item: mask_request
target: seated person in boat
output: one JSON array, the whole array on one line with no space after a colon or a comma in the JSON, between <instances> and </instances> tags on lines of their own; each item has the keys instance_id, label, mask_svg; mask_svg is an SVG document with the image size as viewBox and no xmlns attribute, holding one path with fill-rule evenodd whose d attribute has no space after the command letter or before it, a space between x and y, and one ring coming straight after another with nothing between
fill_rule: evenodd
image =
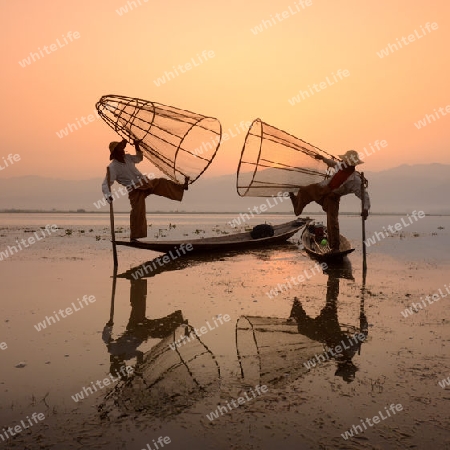
<instances>
[{"instance_id":1,"label":"seated person in boat","mask_svg":"<svg viewBox=\"0 0 450 450\"><path fill-rule=\"evenodd\" d=\"M139 146L139 141L134 142L136 151L136 155L125 154L125 148L127 144L126 139L119 142L111 142L109 146L111 163L108 165L110 176L108 185L108 177L105 177L102 186L102 190L109 204L114 200L110 190L111 185L116 181L120 184L126 187L131 206L130 219L130 239L132 243L139 238L147 237L147 226L145 201L146 197L152 194L162 196L174 200L181 201L183 197L184 191L188 189L188 184L189 178L186 176L184 184L179 184L167 179L161 178L150 179L141 173L134 165L143 160L143 153Z\"/></svg>"},{"instance_id":2,"label":"seated person in boat","mask_svg":"<svg viewBox=\"0 0 450 450\"><path fill-rule=\"evenodd\" d=\"M352 193L362 200L361 174L355 170L355 166L364 163L359 158L358 152L354 150L349 150L343 155L339 155L342 161L337 161L318 155L314 158L323 160L328 166L334 168L334 174L321 182L300 187L297 195L291 192L290 197L293 204L295 215L300 215L306 205L313 201L317 202L327 214L327 223L328 239L331 251L335 252L339 251L340 242L339 239L339 222L338 220L340 197ZM370 199L366 190L364 194L362 217L366 220L370 207Z\"/></svg>"}]
</instances>

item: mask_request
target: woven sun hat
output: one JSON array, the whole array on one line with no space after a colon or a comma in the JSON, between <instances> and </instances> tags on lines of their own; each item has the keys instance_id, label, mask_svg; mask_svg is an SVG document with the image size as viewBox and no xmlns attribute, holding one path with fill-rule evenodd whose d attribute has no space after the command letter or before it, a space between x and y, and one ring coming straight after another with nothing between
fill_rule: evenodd
<instances>
[{"instance_id":1,"label":"woven sun hat","mask_svg":"<svg viewBox=\"0 0 450 450\"><path fill-rule=\"evenodd\" d=\"M109 144L110 155L110 159L113 159L113 154L116 150L120 149L124 149L127 143L128 142L124 141L118 142L114 141Z\"/></svg>"},{"instance_id":2,"label":"woven sun hat","mask_svg":"<svg viewBox=\"0 0 450 450\"><path fill-rule=\"evenodd\" d=\"M365 163L361 160L360 160L358 152L355 150L349 150L343 155L338 155L347 165L354 166Z\"/></svg>"}]
</instances>

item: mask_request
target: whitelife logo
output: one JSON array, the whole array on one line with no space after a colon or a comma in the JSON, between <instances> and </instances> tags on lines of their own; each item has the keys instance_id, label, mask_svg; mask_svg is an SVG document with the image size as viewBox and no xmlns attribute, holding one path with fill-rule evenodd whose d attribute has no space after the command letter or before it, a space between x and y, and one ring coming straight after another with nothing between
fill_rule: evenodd
<instances>
[{"instance_id":1,"label":"whitelife logo","mask_svg":"<svg viewBox=\"0 0 450 450\"><path fill-rule=\"evenodd\" d=\"M92 122L101 117L98 112L95 108L90 115L85 116L77 117L74 122L70 123L68 122L66 127L56 132L56 135L61 139L76 131ZM112 113L119 108L117 108L118 102L109 102L111 103L102 106L103 110L111 111Z\"/></svg>"},{"instance_id":2,"label":"whitelife logo","mask_svg":"<svg viewBox=\"0 0 450 450\"><path fill-rule=\"evenodd\" d=\"M19 61L19 65L24 68L41 59L55 51L66 46L71 43L80 38L80 34L78 31L74 32L68 31L66 35L62 35L62 43L59 37L55 43L50 44L49 46L45 45L42 50L39 46L37 52L30 52L29 56Z\"/></svg>"},{"instance_id":3,"label":"whitelife logo","mask_svg":"<svg viewBox=\"0 0 450 450\"><path fill-rule=\"evenodd\" d=\"M446 116L449 112L450 114L450 104L445 107L439 107L437 111L435 107L434 109L434 113L428 114L425 115L424 118L415 123L414 124L417 129L420 129L427 126L427 125L432 123L432 121L435 122L443 116Z\"/></svg>"},{"instance_id":4,"label":"whitelife logo","mask_svg":"<svg viewBox=\"0 0 450 450\"><path fill-rule=\"evenodd\" d=\"M158 270L158 266L156 265L156 261L161 268L166 264L168 264L172 261L174 261L188 252L193 250L193 245L189 243L187 244L182 243L179 247L174 247L173 250L176 254L175 256L171 250L167 253L161 257L158 257L151 261L151 265L146 263L141 268L137 269L132 273L132 277L136 280L143 277L149 273L148 270L150 270L150 273Z\"/></svg>"},{"instance_id":5,"label":"whitelife logo","mask_svg":"<svg viewBox=\"0 0 450 450\"><path fill-rule=\"evenodd\" d=\"M120 16L122 16L127 13L132 11L140 6L144 6L143 5L140 0L135 0L137 1L131 0L130 2L130 0L123 6L122 6L118 9L116 9L116 13ZM148 0L142 0L142 2L146 3L150 1Z\"/></svg>"},{"instance_id":6,"label":"whitelife logo","mask_svg":"<svg viewBox=\"0 0 450 450\"><path fill-rule=\"evenodd\" d=\"M8 247L6 251L0 251L0 261L2 261L24 249L21 247L27 248L32 245L48 236L49 236L53 233L57 232L58 228L54 223L53 225L45 225L45 233L42 228L40 232L42 237L36 232L34 232L34 236L35 237L31 236L26 239L16 240L17 246L13 245Z\"/></svg>"},{"instance_id":7,"label":"whitelife logo","mask_svg":"<svg viewBox=\"0 0 450 450\"><path fill-rule=\"evenodd\" d=\"M34 412L31 417L31 420L28 415L25 420L29 423L28 424L23 420L20 421L20 424L18 424L13 427L8 427L7 429L3 428L3 432L0 434L0 438L2 442L4 442L11 437L13 437L20 433L24 430L32 427L45 419L45 415L42 413L38 413Z\"/></svg>"},{"instance_id":8,"label":"whitelife logo","mask_svg":"<svg viewBox=\"0 0 450 450\"><path fill-rule=\"evenodd\" d=\"M79 309L73 301L71 304L71 306L64 309L65 310L61 309L57 312L53 311L54 316L46 316L44 321L40 322L36 325L33 325L38 332L42 330L47 328L47 324L49 326L58 322L63 318L65 318L71 315L75 312L79 311L90 304L95 302L96 300L95 296L91 295L91 296L84 295L82 299L77 298Z\"/></svg>"},{"instance_id":9,"label":"whitelife logo","mask_svg":"<svg viewBox=\"0 0 450 450\"><path fill-rule=\"evenodd\" d=\"M249 389L253 397L248 396L247 392L244 392L244 396L240 397L236 399L232 399L228 402L226 402L227 407L219 405L216 410L211 412L210 414L206 414L206 416L210 422L220 417L219 414L223 416L225 414L233 410L233 408L237 408L247 402L252 400L257 397L253 389ZM266 385L258 385L254 387L260 397L263 393L267 393L268 389ZM232 405L231 407L230 402Z\"/></svg>"},{"instance_id":10,"label":"whitelife logo","mask_svg":"<svg viewBox=\"0 0 450 450\"><path fill-rule=\"evenodd\" d=\"M320 83L314 83L312 86L308 84L308 90L300 90L298 95L287 100L292 107L304 100L322 91L328 87L333 85L337 83L345 78L350 76L349 70L345 69L339 69L336 74L333 71L331 77L333 78L334 82L326 75L325 81L321 81Z\"/></svg>"},{"instance_id":11,"label":"whitelife logo","mask_svg":"<svg viewBox=\"0 0 450 450\"><path fill-rule=\"evenodd\" d=\"M388 411L391 411L393 415L403 410L403 406L400 404L395 405L391 404L389 407L389 410L387 406L384 407L387 416L384 416L382 412L378 411L379 414L372 417L372 419L366 418L365 420L361 419L361 425L353 425L351 429L340 435L346 440L347 440L363 432L368 429L366 425L367 423L371 427L379 423L381 417L381 420L385 420L390 417L391 417L391 413Z\"/></svg>"},{"instance_id":12,"label":"whitelife logo","mask_svg":"<svg viewBox=\"0 0 450 450\"><path fill-rule=\"evenodd\" d=\"M376 231L372 237L368 237L364 242L367 247L374 245L382 240L394 235L395 232L398 232L416 222L420 219L426 217L424 211L413 211L411 217L408 213L407 216L409 223L407 223L402 217L401 222L398 222L394 225L388 225L388 230L383 226L383 232Z\"/></svg>"},{"instance_id":13,"label":"whitelife logo","mask_svg":"<svg viewBox=\"0 0 450 450\"><path fill-rule=\"evenodd\" d=\"M96 382L91 382L91 387L83 387L83 390L76 394L71 396L74 402L78 403L80 401L86 399L95 392L119 381L122 379L126 378L134 372L133 367L124 365L115 373L116 379L111 372L109 373L109 377L107 377L102 380L96 380Z\"/></svg>"},{"instance_id":14,"label":"whitelife logo","mask_svg":"<svg viewBox=\"0 0 450 450\"><path fill-rule=\"evenodd\" d=\"M424 26L420 26L422 33L421 35L415 28L414 33L410 34L406 37L404 36L400 38L396 38L397 43L393 44L389 43L388 46L380 51L376 52L379 58L383 58L388 56L393 53L403 48L403 45L406 46L415 41L422 38L433 31L438 29L438 24L435 22L431 23L427 22L424 30Z\"/></svg>"},{"instance_id":15,"label":"whitelife logo","mask_svg":"<svg viewBox=\"0 0 450 450\"><path fill-rule=\"evenodd\" d=\"M173 66L173 71L165 71L163 75L155 80L153 80L156 86L159 87L163 84L165 84L169 81L174 79L180 75L179 71L183 74L192 69L199 66L205 62L215 57L214 51L210 50L204 50L201 55L197 54L197 58L192 57L189 62L184 63L177 66Z\"/></svg>"},{"instance_id":16,"label":"whitelife logo","mask_svg":"<svg viewBox=\"0 0 450 450\"><path fill-rule=\"evenodd\" d=\"M5 160L5 157L2 157L3 162L4 166L0 163L0 171L12 165L16 162L20 161L21 158L19 154L9 154L6 158Z\"/></svg>"},{"instance_id":17,"label":"whitelife logo","mask_svg":"<svg viewBox=\"0 0 450 450\"><path fill-rule=\"evenodd\" d=\"M297 0L293 5L289 5L287 10L285 10L280 13L275 13L274 15L270 15L270 19L264 20L259 24L253 28L251 28L251 32L256 35L270 28L286 19L287 19L303 11L307 7L312 6L312 0Z\"/></svg>"},{"instance_id":18,"label":"whitelife logo","mask_svg":"<svg viewBox=\"0 0 450 450\"><path fill-rule=\"evenodd\" d=\"M421 303L411 303L411 307L401 311L402 317L406 318L413 315L421 310L425 308L429 305L442 299L446 297L450 294L450 289L446 283L444 286L448 294L446 294L439 288L438 292L431 295L427 295L423 300L423 297L420 297ZM428 301L428 304L425 302Z\"/></svg>"},{"instance_id":19,"label":"whitelife logo","mask_svg":"<svg viewBox=\"0 0 450 450\"><path fill-rule=\"evenodd\" d=\"M207 327L208 325L209 330L204 326L200 327L199 329L195 328L193 332L190 332L191 336L184 335L180 335L180 338L172 343L169 344L169 347L174 351L178 348L196 338L194 337L199 337L205 334L209 331L212 331L217 328L225 322L229 322L232 318L227 314L222 316L221 314L216 318L212 318L214 325L212 328L209 322L210 321L206 321Z\"/></svg>"},{"instance_id":20,"label":"whitelife logo","mask_svg":"<svg viewBox=\"0 0 450 450\"><path fill-rule=\"evenodd\" d=\"M247 213L240 213L239 217L235 218L227 223L233 228L235 228L255 217L253 211L258 215L265 212L269 209L275 206L284 201L289 199L289 192L278 192L277 197L273 196L270 198L274 201L273 205L268 197L266 202L258 206L254 206L253 208L248 208L249 213L251 214L251 218Z\"/></svg>"}]
</instances>

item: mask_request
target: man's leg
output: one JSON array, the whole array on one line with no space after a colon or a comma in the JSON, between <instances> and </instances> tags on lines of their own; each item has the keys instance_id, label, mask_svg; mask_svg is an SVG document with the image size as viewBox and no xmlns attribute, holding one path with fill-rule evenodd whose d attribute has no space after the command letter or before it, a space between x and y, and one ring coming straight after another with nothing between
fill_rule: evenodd
<instances>
[{"instance_id":1,"label":"man's leg","mask_svg":"<svg viewBox=\"0 0 450 450\"><path fill-rule=\"evenodd\" d=\"M185 186L164 178L158 178L149 180L141 185L137 190L144 190L147 196L152 194L165 197L172 200L181 201L183 197L185 189Z\"/></svg>"},{"instance_id":2,"label":"man's leg","mask_svg":"<svg viewBox=\"0 0 450 450\"><path fill-rule=\"evenodd\" d=\"M131 330L135 327L139 325L143 325L146 319L146 310L147 288L147 279L141 278L136 280L130 279L131 283L130 290L130 295L131 311L129 321L127 325L127 330Z\"/></svg>"},{"instance_id":3,"label":"man's leg","mask_svg":"<svg viewBox=\"0 0 450 450\"><path fill-rule=\"evenodd\" d=\"M147 227L146 212L145 199L148 194L147 194L145 190L135 189L128 193L131 206L130 217L130 239L135 239L142 238L147 236Z\"/></svg>"},{"instance_id":4,"label":"man's leg","mask_svg":"<svg viewBox=\"0 0 450 450\"><path fill-rule=\"evenodd\" d=\"M327 223L328 239L331 250L338 251L340 247L340 241L339 216L339 210L340 196L336 194L332 193L324 198L322 205L323 210L327 213Z\"/></svg>"},{"instance_id":5,"label":"man's leg","mask_svg":"<svg viewBox=\"0 0 450 450\"><path fill-rule=\"evenodd\" d=\"M320 186L319 184L311 184L300 188L297 195L290 193L290 197L294 208L294 214L297 216L301 214L305 206L314 201L319 202L325 193L327 189L327 187Z\"/></svg>"}]
</instances>

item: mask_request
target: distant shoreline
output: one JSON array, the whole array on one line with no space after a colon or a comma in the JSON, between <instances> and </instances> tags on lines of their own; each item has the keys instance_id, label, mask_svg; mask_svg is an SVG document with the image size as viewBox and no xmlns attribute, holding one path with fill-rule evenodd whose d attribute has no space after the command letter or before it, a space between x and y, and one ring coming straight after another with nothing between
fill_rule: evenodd
<instances>
[{"instance_id":1,"label":"distant shoreline","mask_svg":"<svg viewBox=\"0 0 450 450\"><path fill-rule=\"evenodd\" d=\"M105 215L109 214L109 211L97 211L75 210L70 210L66 211L62 210L26 210L12 209L10 210L6 209L4 210L0 210L0 214L92 214ZM148 211L147 215L164 215L168 214L177 215L205 215L207 214L222 215L242 214L242 211L230 211L226 212L208 211ZM372 212L370 216L402 216L410 213L400 212L390 212L382 213ZM271 212L270 215L278 215L282 216L287 215L293 216L293 212ZM340 212L340 216L352 216L359 215L359 212ZM444 214L425 214L426 216L435 217L449 217L450 213ZM317 212L310 212L305 215L324 216L326 215L322 210ZM116 211L115 214L129 214L129 211Z\"/></svg>"}]
</instances>

